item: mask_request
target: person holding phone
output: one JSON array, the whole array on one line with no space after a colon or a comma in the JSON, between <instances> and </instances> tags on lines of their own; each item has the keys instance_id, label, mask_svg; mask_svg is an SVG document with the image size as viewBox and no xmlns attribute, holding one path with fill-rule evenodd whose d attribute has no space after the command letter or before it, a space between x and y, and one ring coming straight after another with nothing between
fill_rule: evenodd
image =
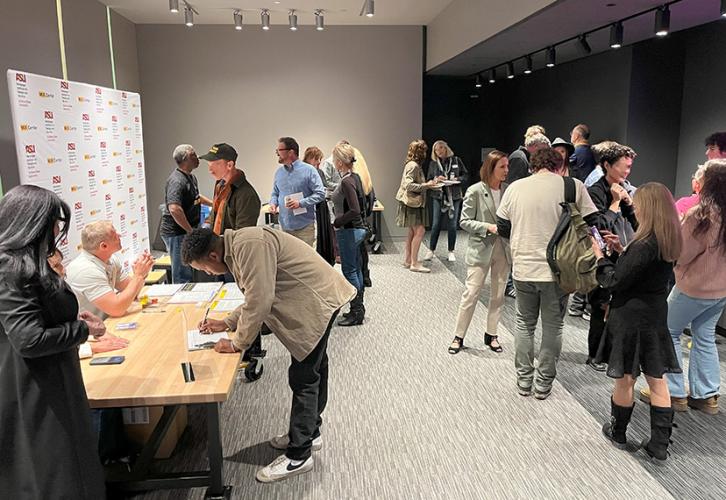
<instances>
[{"instance_id":1,"label":"person holding phone","mask_svg":"<svg viewBox=\"0 0 726 500\"><path fill-rule=\"evenodd\" d=\"M91 414L80 369L78 347L91 336L102 338L106 331L103 322L96 316L87 312L80 312L77 299L60 275L53 271L48 261L67 234L72 215L69 206L51 191L33 185L22 185L10 190L0 202L0 450L0 490L5 498L69 498L94 500L105 497L104 476L97 450L98 444L92 433Z\"/></svg>"},{"instance_id":2,"label":"person holding phone","mask_svg":"<svg viewBox=\"0 0 726 500\"><path fill-rule=\"evenodd\" d=\"M673 198L669 190L663 184L651 182L644 185L634 194L633 203L639 226L629 245L625 247L616 234L608 233L603 236L613 254L607 258L593 236L591 246L598 259L597 278L601 286L612 294L605 332L594 361L607 363L607 375L615 379L611 402L611 420L603 425L603 434L620 449L627 448L626 431L634 408L633 392L636 379L643 373L651 392L650 420L651 424L651 437L643 441L642 448L650 458L660 461L666 460L674 415L665 374L681 372L668 328L668 310L666 287L671 275L674 263L681 253L683 240Z\"/></svg>"}]
</instances>

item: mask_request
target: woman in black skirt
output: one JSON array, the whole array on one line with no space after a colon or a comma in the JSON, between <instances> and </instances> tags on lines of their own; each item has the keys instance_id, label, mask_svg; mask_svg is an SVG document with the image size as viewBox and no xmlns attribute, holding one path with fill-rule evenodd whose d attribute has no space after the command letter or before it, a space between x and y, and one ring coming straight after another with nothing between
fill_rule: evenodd
<instances>
[{"instance_id":1,"label":"woman in black skirt","mask_svg":"<svg viewBox=\"0 0 726 500\"><path fill-rule=\"evenodd\" d=\"M664 373L681 373L667 325L667 285L672 273L673 264L679 256L682 244L680 226L672 195L666 187L659 183L647 183L637 190L632 200L639 225L631 243L625 249L615 234L604 232L608 247L613 253L611 257L605 257L601 249L593 239L593 248L598 258L597 278L601 286L613 292L609 313L596 361L608 363L607 375L616 379L611 401L611 420L604 425L603 432L619 449L626 449L626 430L634 408L633 391L635 381L642 371L651 390L651 437L642 441L642 448L651 458L661 461L666 459L674 414Z\"/></svg>"}]
</instances>

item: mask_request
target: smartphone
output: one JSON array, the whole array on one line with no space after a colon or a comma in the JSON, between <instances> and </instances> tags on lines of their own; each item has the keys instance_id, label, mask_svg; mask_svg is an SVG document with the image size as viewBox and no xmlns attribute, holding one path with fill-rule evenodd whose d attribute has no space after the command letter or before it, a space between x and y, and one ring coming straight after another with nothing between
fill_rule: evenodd
<instances>
[{"instance_id":1,"label":"smartphone","mask_svg":"<svg viewBox=\"0 0 726 500\"><path fill-rule=\"evenodd\" d=\"M124 362L126 356L110 356L106 357L93 358L90 362L90 365L109 365L120 364Z\"/></svg>"},{"instance_id":2,"label":"smartphone","mask_svg":"<svg viewBox=\"0 0 726 500\"><path fill-rule=\"evenodd\" d=\"M606 244L600 233L596 227L591 225L590 230L590 231L595 240L602 251L606 251Z\"/></svg>"}]
</instances>

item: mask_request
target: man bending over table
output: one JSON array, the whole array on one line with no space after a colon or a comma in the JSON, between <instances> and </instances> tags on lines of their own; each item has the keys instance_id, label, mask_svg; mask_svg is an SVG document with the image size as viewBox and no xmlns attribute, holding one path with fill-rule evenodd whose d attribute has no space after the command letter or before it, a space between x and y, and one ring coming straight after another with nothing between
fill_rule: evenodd
<instances>
[{"instance_id":1,"label":"man bending over table","mask_svg":"<svg viewBox=\"0 0 726 500\"><path fill-rule=\"evenodd\" d=\"M327 343L331 328L341 307L355 298L356 290L344 277L321 258L314 249L296 237L268 227L250 227L234 231L229 229L221 236L206 228L196 229L183 239L182 258L185 264L211 275L222 275L230 271L239 287L245 291L245 303L222 320L207 319L199 328L204 333L219 332L229 329L231 340L223 339L217 342L215 350L222 353L243 352L251 345L264 321L291 354L289 385L293 393L289 431L270 440L271 447L287 451L257 473L257 480L263 482L277 481L312 470L313 466L312 450L318 450L323 446L320 434L321 415L327 403L328 369Z\"/></svg>"}]
</instances>

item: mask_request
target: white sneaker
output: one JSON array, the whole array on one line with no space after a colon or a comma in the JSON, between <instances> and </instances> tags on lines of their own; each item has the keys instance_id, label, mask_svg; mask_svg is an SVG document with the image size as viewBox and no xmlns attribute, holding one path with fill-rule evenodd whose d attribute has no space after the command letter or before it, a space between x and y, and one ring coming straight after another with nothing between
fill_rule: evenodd
<instances>
[{"instance_id":1,"label":"white sneaker","mask_svg":"<svg viewBox=\"0 0 726 500\"><path fill-rule=\"evenodd\" d=\"M269 443L273 448L281 450L286 450L289 444L289 436L286 432L286 434L279 435L272 438ZM312 441L312 451L319 451L322 447L322 436L319 436Z\"/></svg>"},{"instance_id":2,"label":"white sneaker","mask_svg":"<svg viewBox=\"0 0 726 500\"><path fill-rule=\"evenodd\" d=\"M270 483L286 479L290 477L308 472L313 469L314 464L312 456L294 466L292 460L288 459L284 454L277 458L269 465L259 470L256 475L257 480L264 483Z\"/></svg>"},{"instance_id":3,"label":"white sneaker","mask_svg":"<svg viewBox=\"0 0 726 500\"><path fill-rule=\"evenodd\" d=\"M423 259L424 261L428 261L433 259L434 255L433 251L429 250L428 250L424 256Z\"/></svg>"},{"instance_id":4,"label":"white sneaker","mask_svg":"<svg viewBox=\"0 0 726 500\"><path fill-rule=\"evenodd\" d=\"M456 262L456 257L454 252L449 252L448 255L448 261L451 262Z\"/></svg>"}]
</instances>

